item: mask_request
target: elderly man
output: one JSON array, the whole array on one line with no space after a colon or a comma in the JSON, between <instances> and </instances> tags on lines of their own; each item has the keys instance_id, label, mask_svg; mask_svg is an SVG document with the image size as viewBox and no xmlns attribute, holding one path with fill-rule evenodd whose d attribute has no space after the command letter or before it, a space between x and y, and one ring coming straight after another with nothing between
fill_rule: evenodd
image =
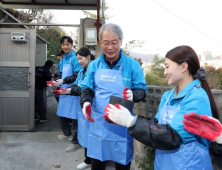
<instances>
[{"instance_id":1,"label":"elderly man","mask_svg":"<svg viewBox=\"0 0 222 170\"><path fill-rule=\"evenodd\" d=\"M123 37L123 32L119 26L111 23L102 26L99 32L99 36L102 52L101 56L99 57L90 64L86 73L86 77L84 81L80 86L82 91L81 98L81 104L83 108L83 113L90 122L89 129L87 155L92 158L92 170L105 170L105 160L111 160L115 162L116 170L129 170L131 161L133 160L133 139L127 132L127 128L118 125L107 123L103 118L105 105L107 105L111 96L123 97L133 101L138 102L144 99L146 95L146 90L147 86L145 82L143 73L139 63L135 60L125 55L121 48ZM129 90L124 90L125 86L129 88Z\"/></svg>"}]
</instances>

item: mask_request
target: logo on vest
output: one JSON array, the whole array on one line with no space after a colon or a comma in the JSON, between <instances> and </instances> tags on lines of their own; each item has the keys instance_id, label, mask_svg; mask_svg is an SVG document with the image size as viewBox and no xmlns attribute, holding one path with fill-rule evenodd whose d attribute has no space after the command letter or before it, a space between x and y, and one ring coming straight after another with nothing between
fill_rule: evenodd
<instances>
[{"instance_id":1,"label":"logo on vest","mask_svg":"<svg viewBox=\"0 0 222 170\"><path fill-rule=\"evenodd\" d=\"M63 67L63 72L68 71L68 67Z\"/></svg>"},{"instance_id":2,"label":"logo on vest","mask_svg":"<svg viewBox=\"0 0 222 170\"><path fill-rule=\"evenodd\" d=\"M131 81L131 79L123 78L122 79L122 80L129 81Z\"/></svg>"},{"instance_id":3,"label":"logo on vest","mask_svg":"<svg viewBox=\"0 0 222 170\"><path fill-rule=\"evenodd\" d=\"M103 73L100 77L101 82L102 81L111 82L115 82L116 78L116 76L107 75L103 75Z\"/></svg>"},{"instance_id":4,"label":"logo on vest","mask_svg":"<svg viewBox=\"0 0 222 170\"><path fill-rule=\"evenodd\" d=\"M164 121L169 124L171 123L174 116L173 114L165 113L163 119L162 117L163 121Z\"/></svg>"}]
</instances>

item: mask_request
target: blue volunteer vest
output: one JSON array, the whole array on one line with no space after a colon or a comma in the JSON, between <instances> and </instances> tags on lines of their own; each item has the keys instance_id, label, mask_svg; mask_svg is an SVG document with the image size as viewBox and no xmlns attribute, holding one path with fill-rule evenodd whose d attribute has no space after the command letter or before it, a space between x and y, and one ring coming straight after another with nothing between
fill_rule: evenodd
<instances>
[{"instance_id":1,"label":"blue volunteer vest","mask_svg":"<svg viewBox=\"0 0 222 170\"><path fill-rule=\"evenodd\" d=\"M57 110L57 115L61 117L71 118L72 119L76 119L78 118L78 114L77 109L79 103L78 103L79 101L77 96L63 95L60 96L58 107ZM73 74L72 69L71 61L71 57L70 56L70 60L69 64L63 64L62 76L62 80L63 79L68 76L71 76ZM69 87L74 83L69 83L71 84L63 84L62 83L61 88L65 88ZM72 50L71 56L72 56L74 52Z\"/></svg>"},{"instance_id":2,"label":"blue volunteer vest","mask_svg":"<svg viewBox=\"0 0 222 170\"><path fill-rule=\"evenodd\" d=\"M78 141L81 146L87 148L88 136L89 122L85 117L82 111L82 109L80 105L80 96L79 99L79 103L77 111L78 111L78 134L77 132L78 136ZM83 71L79 72L80 79L78 81L78 86L80 86L80 85L83 81L83 72L81 72Z\"/></svg>"},{"instance_id":3,"label":"blue volunteer vest","mask_svg":"<svg viewBox=\"0 0 222 170\"><path fill-rule=\"evenodd\" d=\"M95 95L93 99L92 106L92 117L95 122L89 122L89 130L87 150L87 156L102 161L111 160L121 164L126 165L133 160L133 138L127 133L127 128L119 125L111 124L107 122L103 119L103 115L105 114L104 110L105 106L109 103L110 96L122 97L122 92L124 88L121 72L123 65L119 66L119 70L101 69L102 64L101 61L99 67L95 74Z\"/></svg>"}]
</instances>

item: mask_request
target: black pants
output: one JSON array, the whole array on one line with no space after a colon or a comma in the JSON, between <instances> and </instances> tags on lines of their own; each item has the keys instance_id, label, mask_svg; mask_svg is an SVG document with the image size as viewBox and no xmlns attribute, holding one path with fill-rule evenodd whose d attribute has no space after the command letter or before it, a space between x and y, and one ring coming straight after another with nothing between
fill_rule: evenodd
<instances>
[{"instance_id":1,"label":"black pants","mask_svg":"<svg viewBox=\"0 0 222 170\"><path fill-rule=\"evenodd\" d=\"M46 107L44 99L43 90L35 89L35 104L37 108L38 112L39 118L42 120L46 119Z\"/></svg>"},{"instance_id":2,"label":"black pants","mask_svg":"<svg viewBox=\"0 0 222 170\"><path fill-rule=\"evenodd\" d=\"M91 164L91 158L87 156L87 148L85 148L85 157L86 157L84 161L86 164Z\"/></svg>"},{"instance_id":3,"label":"black pants","mask_svg":"<svg viewBox=\"0 0 222 170\"><path fill-rule=\"evenodd\" d=\"M91 158L92 165L92 169L90 170L105 170L106 165L106 161L102 162L99 160ZM115 162L115 169L118 170L130 170L131 161L129 164L125 165L120 164Z\"/></svg>"},{"instance_id":4,"label":"black pants","mask_svg":"<svg viewBox=\"0 0 222 170\"><path fill-rule=\"evenodd\" d=\"M78 144L77 134L78 122L76 119L71 119L72 121L72 129L69 123L70 121L70 119L65 117L60 117L60 124L63 132L65 136L70 136L72 133L73 130L74 135L72 139L71 143L76 144Z\"/></svg>"},{"instance_id":5,"label":"black pants","mask_svg":"<svg viewBox=\"0 0 222 170\"><path fill-rule=\"evenodd\" d=\"M59 97L55 97L55 98L58 104L59 100Z\"/></svg>"}]
</instances>

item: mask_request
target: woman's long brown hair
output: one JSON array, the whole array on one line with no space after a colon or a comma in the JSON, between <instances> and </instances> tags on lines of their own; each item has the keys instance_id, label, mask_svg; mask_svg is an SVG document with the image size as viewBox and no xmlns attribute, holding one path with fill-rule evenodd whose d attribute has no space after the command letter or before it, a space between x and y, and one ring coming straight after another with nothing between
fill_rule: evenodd
<instances>
[{"instance_id":1,"label":"woman's long brown hair","mask_svg":"<svg viewBox=\"0 0 222 170\"><path fill-rule=\"evenodd\" d=\"M186 62L188 65L188 69L191 75L194 75L200 67L200 63L198 57L196 53L191 47L187 46L178 46L168 52L165 57L179 64L180 65L184 62ZM209 98L211 107L212 115L214 118L219 119L219 112L215 101L211 90L206 80L200 80L202 88L205 90Z\"/></svg>"}]
</instances>

